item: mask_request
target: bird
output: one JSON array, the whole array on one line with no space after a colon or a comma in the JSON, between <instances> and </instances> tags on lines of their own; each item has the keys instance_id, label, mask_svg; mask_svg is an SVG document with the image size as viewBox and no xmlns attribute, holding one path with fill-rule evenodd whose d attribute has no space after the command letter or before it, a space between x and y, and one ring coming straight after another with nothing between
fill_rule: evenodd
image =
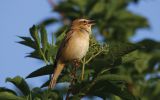
<instances>
[{"instance_id":1,"label":"bird","mask_svg":"<svg viewBox=\"0 0 160 100\"><path fill-rule=\"evenodd\" d=\"M55 87L57 80L63 69L66 63L67 62L71 62L75 60L80 61L86 54L89 48L89 39L92 32L91 33L91 28L94 23L95 25L94 20L90 20L82 18L80 19L76 19L72 22L68 32L67 31L61 43L56 55L53 67L55 68L55 69L51 77L51 79L48 88L52 89L53 88Z\"/></svg>"}]
</instances>

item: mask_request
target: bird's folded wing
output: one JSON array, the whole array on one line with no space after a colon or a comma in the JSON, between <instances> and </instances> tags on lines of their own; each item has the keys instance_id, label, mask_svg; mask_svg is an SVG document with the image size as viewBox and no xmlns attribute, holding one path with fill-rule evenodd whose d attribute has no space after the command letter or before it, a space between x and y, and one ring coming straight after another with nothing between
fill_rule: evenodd
<instances>
[{"instance_id":1,"label":"bird's folded wing","mask_svg":"<svg viewBox=\"0 0 160 100\"><path fill-rule=\"evenodd\" d=\"M61 56L62 52L64 48L68 42L69 40L75 32L73 31L75 30L69 30L71 31L67 32L64 38L61 43L56 56L56 62Z\"/></svg>"}]
</instances>

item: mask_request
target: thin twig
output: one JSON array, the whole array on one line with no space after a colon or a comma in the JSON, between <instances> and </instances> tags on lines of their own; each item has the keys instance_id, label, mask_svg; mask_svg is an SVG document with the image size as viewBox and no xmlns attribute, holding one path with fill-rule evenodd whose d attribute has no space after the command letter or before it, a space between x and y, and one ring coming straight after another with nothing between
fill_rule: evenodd
<instances>
[{"instance_id":1,"label":"thin twig","mask_svg":"<svg viewBox=\"0 0 160 100\"><path fill-rule=\"evenodd\" d=\"M86 61L85 57L83 58L82 63L82 69L81 80L85 79L84 78L84 73L85 65L91 61L91 60L97 56L102 52L105 51L103 49L97 52L97 53L92 56Z\"/></svg>"},{"instance_id":2,"label":"thin twig","mask_svg":"<svg viewBox=\"0 0 160 100\"><path fill-rule=\"evenodd\" d=\"M102 50L98 52L92 56L85 62L86 64L90 62L91 60L97 56L102 52L104 51Z\"/></svg>"}]
</instances>

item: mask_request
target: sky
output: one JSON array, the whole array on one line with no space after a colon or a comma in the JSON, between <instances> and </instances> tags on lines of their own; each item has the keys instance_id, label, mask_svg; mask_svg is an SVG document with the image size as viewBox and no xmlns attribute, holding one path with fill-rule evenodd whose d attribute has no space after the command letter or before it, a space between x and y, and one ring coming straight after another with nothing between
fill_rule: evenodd
<instances>
[{"instance_id":1,"label":"sky","mask_svg":"<svg viewBox=\"0 0 160 100\"><path fill-rule=\"evenodd\" d=\"M150 29L143 29L137 30L135 37L134 35L133 38L130 40L135 41L139 41L145 38L149 38L153 39L157 41L160 41L160 13L159 9L160 11L160 5L159 7L160 1L160 0L140 0L140 3L138 5L132 4L128 7L128 9L135 13L143 16L147 18L150 26Z\"/></svg>"},{"instance_id":2,"label":"sky","mask_svg":"<svg viewBox=\"0 0 160 100\"><path fill-rule=\"evenodd\" d=\"M45 65L45 64L35 59L25 57L28 53L32 51L32 49L17 43L15 43L21 40L16 36L29 36L29 32L28 29L34 24L36 24L45 19L51 17L56 16L53 12L52 14L51 8L47 1L48 0L0 0L0 35L1 33L0 40L0 87L4 86L8 87L12 87L13 85L9 83L5 83L5 79L8 77L14 77L18 75L25 77L31 72ZM136 35L131 38L132 39L130 40L135 42L145 38L149 38L153 39L157 41L160 41L160 15L159 10L160 8L159 3L160 5L160 0L140 0L140 4L132 4L127 8L137 14L141 15L147 18L151 27L150 29L141 29L136 32ZM27 82L33 86L33 87L38 86L39 86L43 83L47 76L36 78L31 79L27 79ZM50 31L52 31L52 28L50 28ZM53 27L54 31L55 27Z\"/></svg>"}]
</instances>

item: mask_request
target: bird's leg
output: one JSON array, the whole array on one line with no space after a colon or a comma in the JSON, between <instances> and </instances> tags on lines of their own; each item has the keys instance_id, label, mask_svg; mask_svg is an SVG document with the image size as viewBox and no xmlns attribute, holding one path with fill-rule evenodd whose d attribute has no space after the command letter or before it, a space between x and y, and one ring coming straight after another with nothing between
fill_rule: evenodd
<instances>
[{"instance_id":1,"label":"bird's leg","mask_svg":"<svg viewBox=\"0 0 160 100\"><path fill-rule=\"evenodd\" d=\"M71 76L76 79L76 75L77 69L80 65L80 61L76 59L75 58L72 62L73 66L73 69L71 73Z\"/></svg>"},{"instance_id":2,"label":"bird's leg","mask_svg":"<svg viewBox=\"0 0 160 100\"><path fill-rule=\"evenodd\" d=\"M73 60L73 64L77 69L80 65L80 60L76 59Z\"/></svg>"},{"instance_id":3,"label":"bird's leg","mask_svg":"<svg viewBox=\"0 0 160 100\"><path fill-rule=\"evenodd\" d=\"M73 63L73 70L72 72L73 80L77 81L76 80L76 75L77 69L80 65L80 61L76 59L74 59L72 63Z\"/></svg>"}]
</instances>

